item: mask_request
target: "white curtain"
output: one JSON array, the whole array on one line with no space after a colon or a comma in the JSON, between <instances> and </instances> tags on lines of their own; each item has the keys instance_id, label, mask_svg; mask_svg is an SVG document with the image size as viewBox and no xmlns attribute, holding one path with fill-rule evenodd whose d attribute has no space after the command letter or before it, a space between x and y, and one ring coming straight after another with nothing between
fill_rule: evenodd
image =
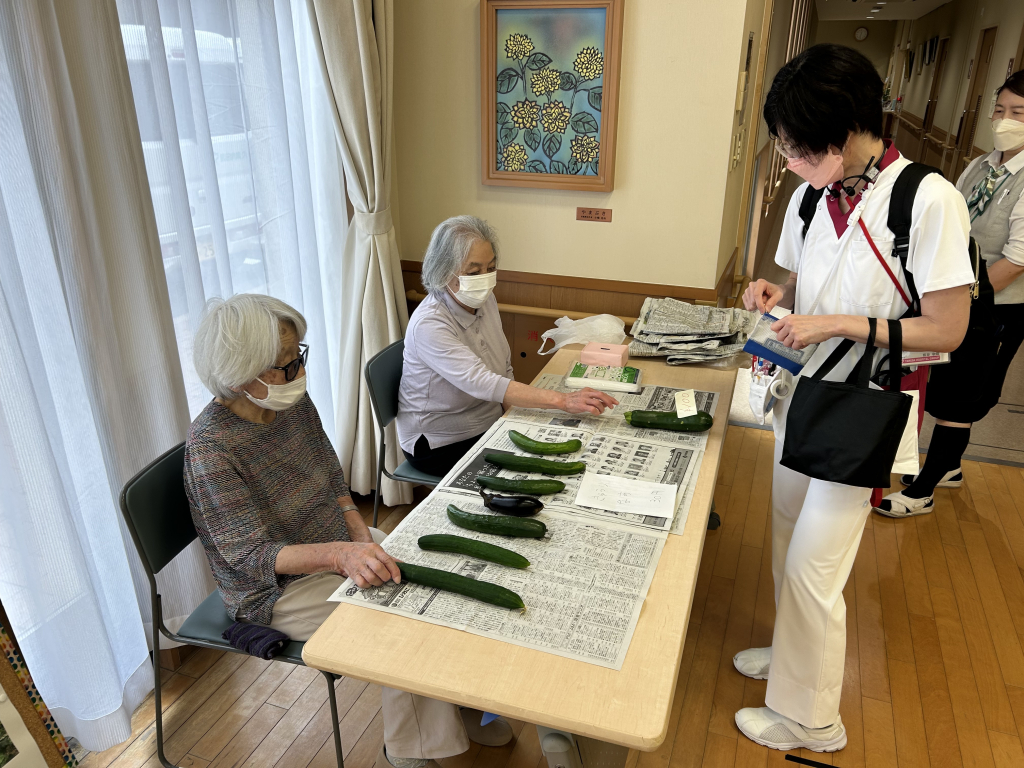
<instances>
[{"instance_id":1,"label":"white curtain","mask_svg":"<svg viewBox=\"0 0 1024 768\"><path fill-rule=\"evenodd\" d=\"M195 417L211 398L196 376L192 362L192 339L208 299L247 292L272 294L299 309L308 320L309 390L332 442L340 448L334 429L337 381L344 374L340 349L342 255L347 227L343 169L333 133L328 102L304 4L299 0L116 0L131 81L191 416Z\"/></svg>"},{"instance_id":2,"label":"white curtain","mask_svg":"<svg viewBox=\"0 0 1024 768\"><path fill-rule=\"evenodd\" d=\"M81 3L56 0L3 0L0 9L0 441L0 595L38 687L62 730L90 749L104 749L129 737L131 714L153 684L145 630L150 617L148 590L116 504L122 484L153 458L184 438L189 416L131 96L114 0ZM177 624L214 588L201 548L191 547L160 576L167 616Z\"/></svg>"},{"instance_id":3,"label":"white curtain","mask_svg":"<svg viewBox=\"0 0 1024 768\"><path fill-rule=\"evenodd\" d=\"M309 12L331 102L333 118L346 173L349 197L355 212L345 244L341 296L343 336L341 346L350 361L338 386L337 432L341 449L342 465L355 492L366 493L375 484L376 426L361 373L366 362L384 347L402 337L408 321L397 242L391 214L393 51L393 0L308 0ZM388 505L412 501L411 486L384 479L383 500ZM392 469L399 461L400 453L392 424L388 429L386 464Z\"/></svg>"}]
</instances>

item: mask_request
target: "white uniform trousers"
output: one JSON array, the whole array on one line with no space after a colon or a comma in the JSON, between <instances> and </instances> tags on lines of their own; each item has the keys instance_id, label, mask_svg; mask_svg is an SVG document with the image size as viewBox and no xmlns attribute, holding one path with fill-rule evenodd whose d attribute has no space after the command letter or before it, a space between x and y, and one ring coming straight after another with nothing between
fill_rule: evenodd
<instances>
[{"instance_id":1,"label":"white uniform trousers","mask_svg":"<svg viewBox=\"0 0 1024 768\"><path fill-rule=\"evenodd\" d=\"M471 746L457 705L382 686L382 708L384 724L384 739L388 755L397 758L438 759L463 753ZM323 572L304 577L289 584L275 604L270 626L298 641L308 640L316 630L333 612L338 604L326 600L345 580L335 573ZM378 544L383 542L385 534L371 527L371 533ZM364 642L365 639L353 638L351 642Z\"/></svg>"},{"instance_id":2,"label":"white uniform trousers","mask_svg":"<svg viewBox=\"0 0 1024 768\"><path fill-rule=\"evenodd\" d=\"M870 508L870 490L813 479L780 465L789 400L779 401L774 412L775 450L772 497L772 559L776 604L776 616L765 705L809 728L826 727L837 720L844 672L846 645L846 607L842 593L853 566Z\"/></svg>"}]
</instances>

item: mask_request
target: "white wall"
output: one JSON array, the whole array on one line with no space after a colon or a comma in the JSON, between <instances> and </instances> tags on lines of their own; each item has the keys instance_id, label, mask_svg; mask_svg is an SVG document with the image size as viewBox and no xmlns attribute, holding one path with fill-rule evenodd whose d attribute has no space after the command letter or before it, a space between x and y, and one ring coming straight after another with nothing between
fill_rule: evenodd
<instances>
[{"instance_id":1,"label":"white wall","mask_svg":"<svg viewBox=\"0 0 1024 768\"><path fill-rule=\"evenodd\" d=\"M421 259L433 227L447 216L466 213L478 214L497 227L503 245L503 269L710 288L715 286L719 258L737 75L745 49L745 0L718 0L703 3L675 0L627 0L625 5L615 185L612 193L587 193L487 186L481 183L479 0L395 0L395 128L397 175L403 259ZM612 224L574 221L576 206L612 208Z\"/></svg>"},{"instance_id":2,"label":"white wall","mask_svg":"<svg viewBox=\"0 0 1024 768\"><path fill-rule=\"evenodd\" d=\"M895 37L897 25L895 21L819 21L811 39L812 44L825 43L840 44L854 49L865 55L872 62L882 78L886 77L890 55ZM855 30L861 27L868 29L868 37L863 41L857 41L854 36Z\"/></svg>"}]
</instances>

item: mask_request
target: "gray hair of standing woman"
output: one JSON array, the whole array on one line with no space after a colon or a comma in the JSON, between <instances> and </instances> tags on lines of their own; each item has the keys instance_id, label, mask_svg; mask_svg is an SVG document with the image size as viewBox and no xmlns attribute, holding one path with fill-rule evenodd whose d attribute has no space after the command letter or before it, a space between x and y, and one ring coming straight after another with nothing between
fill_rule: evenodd
<instances>
[{"instance_id":1,"label":"gray hair of standing woman","mask_svg":"<svg viewBox=\"0 0 1024 768\"><path fill-rule=\"evenodd\" d=\"M428 293L435 294L442 293L454 277L459 274L462 264L475 242L485 241L490 244L496 259L498 258L498 242L496 232L488 223L477 217L469 215L461 215L447 219L437 226L433 232L425 254L421 274L421 281Z\"/></svg>"},{"instance_id":2,"label":"gray hair of standing woman","mask_svg":"<svg viewBox=\"0 0 1024 768\"><path fill-rule=\"evenodd\" d=\"M289 323L294 329L300 342L305 336L307 325L302 314L281 300L263 294L239 294L224 300L217 298L208 301L205 315L193 338L193 362L198 375L204 386L216 396L229 400L239 396L237 389L252 381L275 364L281 349L281 323Z\"/></svg>"}]
</instances>

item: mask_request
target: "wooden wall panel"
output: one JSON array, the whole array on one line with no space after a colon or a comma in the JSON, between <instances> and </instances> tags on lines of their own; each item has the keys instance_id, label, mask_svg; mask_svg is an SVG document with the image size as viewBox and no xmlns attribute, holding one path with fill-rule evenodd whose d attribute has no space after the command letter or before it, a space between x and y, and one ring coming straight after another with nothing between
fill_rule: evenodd
<instances>
[{"instance_id":1,"label":"wooden wall panel","mask_svg":"<svg viewBox=\"0 0 1024 768\"><path fill-rule=\"evenodd\" d=\"M561 309L598 313L605 313L623 316L635 317L639 315L645 297L638 294L627 294L608 291L598 291L587 289L552 287L551 292L551 307Z\"/></svg>"}]
</instances>

